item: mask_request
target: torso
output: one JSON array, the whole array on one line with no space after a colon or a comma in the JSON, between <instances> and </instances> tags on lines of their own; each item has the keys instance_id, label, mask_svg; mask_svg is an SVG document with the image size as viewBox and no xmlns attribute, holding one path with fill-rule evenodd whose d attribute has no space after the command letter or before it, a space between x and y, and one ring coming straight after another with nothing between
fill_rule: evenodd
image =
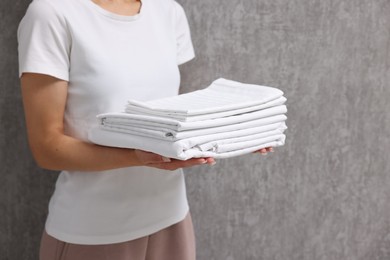
<instances>
[{"instance_id":1,"label":"torso","mask_svg":"<svg viewBox=\"0 0 390 260\"><path fill-rule=\"evenodd\" d=\"M170 0L143 0L138 14L136 3L124 13L114 13L106 6L98 5L90 0L33 0L36 11L45 9L55 13L53 22L60 27L52 29L67 35L63 39L69 47L69 83L65 119L65 133L81 140L88 141L88 130L97 124L96 115L102 113L123 111L128 99L148 100L176 95L179 89L180 79L177 56L177 40L176 23L183 22L178 4ZM55 191L50 202L46 229L49 234L60 240L72 243L101 244L115 243L133 239L155 232L184 218L188 211L188 206L185 192L184 177L181 170L171 172L145 167L130 167L110 171L92 172L63 171L58 178Z\"/></svg>"}]
</instances>

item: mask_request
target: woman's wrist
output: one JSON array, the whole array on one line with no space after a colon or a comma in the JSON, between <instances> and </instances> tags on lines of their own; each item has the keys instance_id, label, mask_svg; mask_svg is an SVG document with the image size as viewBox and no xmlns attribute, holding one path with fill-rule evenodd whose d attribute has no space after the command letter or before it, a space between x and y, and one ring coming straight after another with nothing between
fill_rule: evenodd
<instances>
[{"instance_id":1,"label":"woman's wrist","mask_svg":"<svg viewBox=\"0 0 390 260\"><path fill-rule=\"evenodd\" d=\"M126 157L127 163L129 160L130 157L130 166L146 166L145 162L143 162L139 156L137 151L134 149L125 149L129 152L128 153Z\"/></svg>"}]
</instances>

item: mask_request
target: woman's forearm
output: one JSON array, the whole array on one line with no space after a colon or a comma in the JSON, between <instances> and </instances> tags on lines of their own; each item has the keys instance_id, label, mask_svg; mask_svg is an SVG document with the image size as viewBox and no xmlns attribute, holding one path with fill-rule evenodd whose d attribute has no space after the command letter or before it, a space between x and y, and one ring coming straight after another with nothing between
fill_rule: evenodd
<instances>
[{"instance_id":1,"label":"woman's forearm","mask_svg":"<svg viewBox=\"0 0 390 260\"><path fill-rule=\"evenodd\" d=\"M146 166L171 171L180 168L184 168L204 164L214 165L216 161L212 158L194 158L183 161L179 160L166 158L160 155L139 150L106 147L85 142L63 134L59 134L51 139L47 138L41 142L30 142L31 149L38 164L43 168L53 170L65 170L90 171L100 171L135 166Z\"/></svg>"},{"instance_id":2,"label":"woman's forearm","mask_svg":"<svg viewBox=\"0 0 390 260\"><path fill-rule=\"evenodd\" d=\"M37 144L31 146L34 157L39 166L46 169L55 170L67 170L90 171L99 171L134 166L139 166L143 165L136 155L135 150L131 149L112 148L93 144L82 141L66 135L57 134L57 135L51 138L47 138L43 141Z\"/></svg>"}]
</instances>

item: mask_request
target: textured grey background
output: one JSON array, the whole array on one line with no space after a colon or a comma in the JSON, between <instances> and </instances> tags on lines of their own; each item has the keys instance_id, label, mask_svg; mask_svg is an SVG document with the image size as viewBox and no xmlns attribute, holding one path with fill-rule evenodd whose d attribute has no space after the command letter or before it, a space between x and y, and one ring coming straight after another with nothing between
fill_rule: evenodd
<instances>
[{"instance_id":1,"label":"textured grey background","mask_svg":"<svg viewBox=\"0 0 390 260\"><path fill-rule=\"evenodd\" d=\"M285 146L266 156L252 155L220 161L214 167L197 167L187 171L187 187L196 231L199 260L390 260L390 174L389 154L390 144L390 87L390 0L267 0L205 0L199 1L179 0L187 12L197 56L195 60L182 66L182 91L188 92L205 86L218 77L278 87L285 91L288 101L288 118L287 142ZM38 169L32 159L26 141L17 72L17 58L15 33L18 23L28 4L28 0L0 1L0 164L0 259L18 260L37 259L37 248L56 174Z\"/></svg>"}]
</instances>

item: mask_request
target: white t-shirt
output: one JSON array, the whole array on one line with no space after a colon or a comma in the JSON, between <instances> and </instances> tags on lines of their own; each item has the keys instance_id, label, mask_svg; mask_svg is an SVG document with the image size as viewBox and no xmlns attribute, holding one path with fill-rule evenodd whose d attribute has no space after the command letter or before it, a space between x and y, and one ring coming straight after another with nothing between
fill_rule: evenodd
<instances>
[{"instance_id":1,"label":"white t-shirt","mask_svg":"<svg viewBox=\"0 0 390 260\"><path fill-rule=\"evenodd\" d=\"M87 142L87 132L96 122L95 116L100 113L124 111L127 99L149 100L178 94L180 79L178 65L191 60L194 56L188 23L183 8L174 0L142 0L140 12L133 16L124 16L111 13L89 0L33 0L20 24L18 32L20 75L24 72L47 74L69 82L68 93L64 120L66 134ZM183 172L179 170L173 172L146 167L131 167L106 171L93 172L62 171L57 181L55 191L50 201L46 229L49 234L62 241L80 244L106 244L127 241L151 234L182 220L188 212L188 207Z\"/></svg>"}]
</instances>

